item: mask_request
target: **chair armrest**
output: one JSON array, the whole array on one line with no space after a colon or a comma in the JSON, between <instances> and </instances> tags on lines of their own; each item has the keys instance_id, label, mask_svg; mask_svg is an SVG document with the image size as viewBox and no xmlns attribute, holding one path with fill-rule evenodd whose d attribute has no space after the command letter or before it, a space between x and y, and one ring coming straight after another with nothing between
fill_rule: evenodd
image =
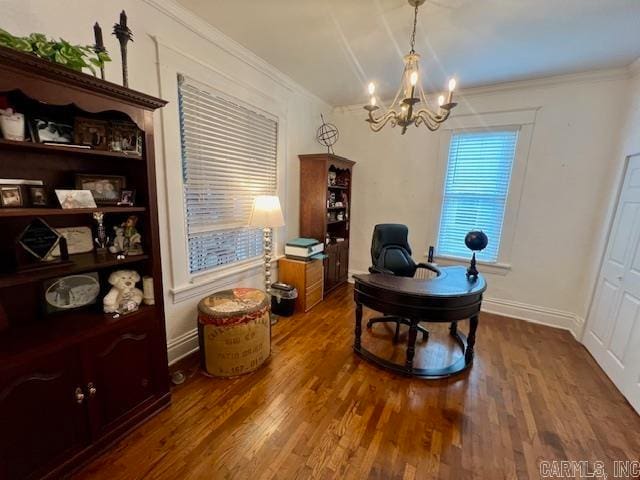
<instances>
[{"instance_id":1,"label":"chair armrest","mask_svg":"<svg viewBox=\"0 0 640 480\"><path fill-rule=\"evenodd\" d=\"M417 268L423 268L429 270L433 272L438 276L442 275L441 274L441 270L435 265L430 263L419 263L418 265L417 263Z\"/></svg>"},{"instance_id":2,"label":"chair armrest","mask_svg":"<svg viewBox=\"0 0 640 480\"><path fill-rule=\"evenodd\" d=\"M390 270L380 267L376 266L373 266L369 267L369 272L373 274L376 273L381 273L385 274L394 275L394 272Z\"/></svg>"}]
</instances>

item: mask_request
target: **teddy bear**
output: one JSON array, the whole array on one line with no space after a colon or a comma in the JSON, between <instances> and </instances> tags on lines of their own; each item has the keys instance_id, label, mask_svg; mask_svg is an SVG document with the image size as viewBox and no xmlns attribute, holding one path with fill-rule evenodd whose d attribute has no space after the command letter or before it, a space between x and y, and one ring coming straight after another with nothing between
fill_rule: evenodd
<instances>
[{"instance_id":1,"label":"teddy bear","mask_svg":"<svg viewBox=\"0 0 640 480\"><path fill-rule=\"evenodd\" d=\"M119 270L112 273L109 277L108 282L113 286L103 300L103 309L105 313L126 313L136 311L143 299L143 293L140 289L136 288L136 283L140 281L141 277L136 271L130 270Z\"/></svg>"}]
</instances>

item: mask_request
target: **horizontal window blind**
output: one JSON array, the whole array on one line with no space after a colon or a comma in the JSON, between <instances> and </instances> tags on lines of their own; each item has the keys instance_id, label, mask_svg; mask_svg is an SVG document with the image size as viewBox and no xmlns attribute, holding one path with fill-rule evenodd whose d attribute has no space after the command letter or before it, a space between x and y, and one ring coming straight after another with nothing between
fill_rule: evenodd
<instances>
[{"instance_id":1,"label":"horizontal window blind","mask_svg":"<svg viewBox=\"0 0 640 480\"><path fill-rule=\"evenodd\" d=\"M517 130L506 129L492 132L466 132L454 133L451 139L445 183L437 249L438 255L460 257L467 257L471 254L464 242L465 235L472 230L482 230L490 238L486 249L476 254L477 258L489 262L497 262L505 209L518 135Z\"/></svg>"},{"instance_id":2,"label":"horizontal window blind","mask_svg":"<svg viewBox=\"0 0 640 480\"><path fill-rule=\"evenodd\" d=\"M247 226L254 197L261 195L272 195L276 193L277 145L278 126L276 119L212 89L204 87L181 74L178 78L178 86L185 210L188 241L190 273L198 273L222 266L260 256L263 252L262 231Z\"/></svg>"}]
</instances>

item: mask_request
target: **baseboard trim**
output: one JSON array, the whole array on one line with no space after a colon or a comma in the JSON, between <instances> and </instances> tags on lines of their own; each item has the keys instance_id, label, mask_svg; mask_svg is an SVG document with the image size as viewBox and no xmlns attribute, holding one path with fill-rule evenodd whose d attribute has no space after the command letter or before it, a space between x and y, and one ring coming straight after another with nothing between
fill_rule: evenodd
<instances>
[{"instance_id":1,"label":"baseboard trim","mask_svg":"<svg viewBox=\"0 0 640 480\"><path fill-rule=\"evenodd\" d=\"M575 314L568 312L537 305L533 305L509 300L486 297L483 300L482 311L490 313L526 321L569 331L577 340L580 340L584 320Z\"/></svg>"},{"instance_id":2,"label":"baseboard trim","mask_svg":"<svg viewBox=\"0 0 640 480\"><path fill-rule=\"evenodd\" d=\"M584 326L584 318L570 312L555 309L537 305L533 305L514 301L489 297L484 296L482 307L482 311L485 312L508 317L529 322L566 330L570 332L576 340L581 341L582 334ZM356 270L349 270L349 282L354 283L352 276L355 274L363 274L368 272Z\"/></svg>"},{"instance_id":3,"label":"baseboard trim","mask_svg":"<svg viewBox=\"0 0 640 480\"><path fill-rule=\"evenodd\" d=\"M167 344L169 364L170 366L198 350L199 349L198 334L198 330L196 328L174 339Z\"/></svg>"}]
</instances>

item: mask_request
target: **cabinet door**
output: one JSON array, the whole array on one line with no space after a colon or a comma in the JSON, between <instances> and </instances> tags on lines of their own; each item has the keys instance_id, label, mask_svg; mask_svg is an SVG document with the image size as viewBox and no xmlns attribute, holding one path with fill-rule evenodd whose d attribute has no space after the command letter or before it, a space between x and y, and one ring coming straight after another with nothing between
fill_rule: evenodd
<instances>
[{"instance_id":1,"label":"cabinet door","mask_svg":"<svg viewBox=\"0 0 640 480\"><path fill-rule=\"evenodd\" d=\"M123 324L121 328L112 331L100 337L89 344L85 353L88 366L87 383L88 401L91 414L93 435L97 438L127 419L155 397L160 383L158 374L166 373L166 368L156 364L164 358L159 353L160 340L158 336L157 320L147 314L156 310L147 306L146 312L140 311L122 319Z\"/></svg>"},{"instance_id":2,"label":"cabinet door","mask_svg":"<svg viewBox=\"0 0 640 480\"><path fill-rule=\"evenodd\" d=\"M338 246L338 250L337 275L337 280L340 284L348 280L348 246L347 242L341 242Z\"/></svg>"},{"instance_id":3,"label":"cabinet door","mask_svg":"<svg viewBox=\"0 0 640 480\"><path fill-rule=\"evenodd\" d=\"M86 446L89 440L86 400L83 396L80 379L79 354L75 349L50 355L19 366L0 370L0 480L40 476Z\"/></svg>"},{"instance_id":4,"label":"cabinet door","mask_svg":"<svg viewBox=\"0 0 640 480\"><path fill-rule=\"evenodd\" d=\"M325 253L327 256L324 261L325 275L325 292L327 292L333 288L337 284L338 280L338 272L337 268L338 256L338 252L335 244L331 244L326 246Z\"/></svg>"}]
</instances>

